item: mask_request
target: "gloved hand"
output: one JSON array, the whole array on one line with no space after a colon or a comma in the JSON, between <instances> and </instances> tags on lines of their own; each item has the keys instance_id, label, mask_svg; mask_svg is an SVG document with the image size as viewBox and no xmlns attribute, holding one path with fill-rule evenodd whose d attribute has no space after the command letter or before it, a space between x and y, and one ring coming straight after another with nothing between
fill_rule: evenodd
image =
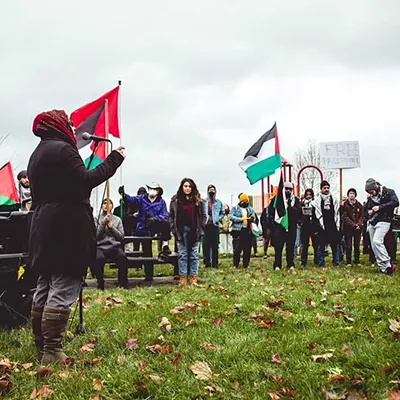
<instances>
[{"instance_id":1,"label":"gloved hand","mask_svg":"<svg viewBox=\"0 0 400 400\"><path fill-rule=\"evenodd\" d=\"M148 211L145 216L146 220L146 226L150 227L151 226L156 222L156 219L152 217L150 213Z\"/></svg>"},{"instance_id":2,"label":"gloved hand","mask_svg":"<svg viewBox=\"0 0 400 400\"><path fill-rule=\"evenodd\" d=\"M124 185L122 186L120 186L118 190L119 194L124 197L125 195Z\"/></svg>"},{"instance_id":3,"label":"gloved hand","mask_svg":"<svg viewBox=\"0 0 400 400\"><path fill-rule=\"evenodd\" d=\"M248 217L242 217L241 216L240 221L243 221L248 220Z\"/></svg>"}]
</instances>

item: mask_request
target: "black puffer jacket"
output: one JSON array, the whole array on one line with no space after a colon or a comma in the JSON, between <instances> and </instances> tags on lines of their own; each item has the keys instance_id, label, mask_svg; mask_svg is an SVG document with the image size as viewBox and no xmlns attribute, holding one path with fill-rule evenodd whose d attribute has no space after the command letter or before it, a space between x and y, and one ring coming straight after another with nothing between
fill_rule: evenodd
<instances>
[{"instance_id":1,"label":"black puffer jacket","mask_svg":"<svg viewBox=\"0 0 400 400\"><path fill-rule=\"evenodd\" d=\"M384 186L381 186L381 195L379 204L374 202L372 198L369 197L365 206L366 215L370 224L375 225L379 222L391 222L393 217L395 208L399 206L399 201L395 191ZM370 210L377 205L379 206L379 211L371 216L367 215Z\"/></svg>"}]
</instances>

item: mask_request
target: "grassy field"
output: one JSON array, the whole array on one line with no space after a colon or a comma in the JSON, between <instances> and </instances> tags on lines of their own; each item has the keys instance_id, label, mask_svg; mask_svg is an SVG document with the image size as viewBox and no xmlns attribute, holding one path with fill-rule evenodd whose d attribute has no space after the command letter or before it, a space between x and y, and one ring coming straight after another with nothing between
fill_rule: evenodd
<instances>
[{"instance_id":1,"label":"grassy field","mask_svg":"<svg viewBox=\"0 0 400 400\"><path fill-rule=\"evenodd\" d=\"M85 291L86 305L84 315L88 333L65 345L66 352L75 359L74 365L46 370L35 360L29 326L0 335L0 375L10 375L0 379L0 387L11 381L13 386L2 394L7 399L140 399L354 399L399 399L400 367L400 328L394 322L390 331L390 320L400 320L399 276L382 276L369 266L347 268L297 269L293 274L286 271L271 271L271 260L253 259L248 270L232 270L230 260L223 260L219 270L201 270L200 276L203 286L198 288L163 285L130 290ZM171 268L163 267L163 273L171 273Z\"/></svg>"}]
</instances>

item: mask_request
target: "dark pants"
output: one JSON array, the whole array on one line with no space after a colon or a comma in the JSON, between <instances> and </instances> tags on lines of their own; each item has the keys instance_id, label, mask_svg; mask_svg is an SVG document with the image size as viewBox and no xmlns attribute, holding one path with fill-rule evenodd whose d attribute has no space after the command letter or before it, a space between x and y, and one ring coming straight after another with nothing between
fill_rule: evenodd
<instances>
[{"instance_id":1,"label":"dark pants","mask_svg":"<svg viewBox=\"0 0 400 400\"><path fill-rule=\"evenodd\" d=\"M355 264L359 264L360 262L360 250L361 234L361 230L353 230L349 232L345 232L346 252L346 262L347 264L351 264L352 252L353 242L354 244L354 260Z\"/></svg>"},{"instance_id":2,"label":"dark pants","mask_svg":"<svg viewBox=\"0 0 400 400\"><path fill-rule=\"evenodd\" d=\"M257 236L256 238L253 234L252 243L252 244L254 255L257 255Z\"/></svg>"},{"instance_id":3,"label":"dark pants","mask_svg":"<svg viewBox=\"0 0 400 400\"><path fill-rule=\"evenodd\" d=\"M127 258L125 254L122 249L120 247L108 250L98 249L97 248L95 273L96 275L98 286L100 288L104 288L104 268L106 261L115 262L116 266L118 270L118 285L122 286L126 286L128 283L128 277Z\"/></svg>"},{"instance_id":4,"label":"dark pants","mask_svg":"<svg viewBox=\"0 0 400 400\"><path fill-rule=\"evenodd\" d=\"M240 231L232 231L233 243L233 250L234 248L233 259L234 267L238 268L239 266L241 253L243 252L243 267L248 268L250 260L251 255L252 239L252 234L250 228L244 228Z\"/></svg>"},{"instance_id":5,"label":"dark pants","mask_svg":"<svg viewBox=\"0 0 400 400\"><path fill-rule=\"evenodd\" d=\"M149 231L151 235L160 234L161 236L162 241L168 241L171 239L170 226L168 222L169 221L156 221L149 227Z\"/></svg>"},{"instance_id":6,"label":"dark pants","mask_svg":"<svg viewBox=\"0 0 400 400\"><path fill-rule=\"evenodd\" d=\"M372 249L370 238L370 236L366 229L367 228L364 228L363 233L363 254L368 254L369 256L369 261L371 264L375 264L376 261L375 256Z\"/></svg>"},{"instance_id":7,"label":"dark pants","mask_svg":"<svg viewBox=\"0 0 400 400\"><path fill-rule=\"evenodd\" d=\"M339 255L340 251L339 247L340 243L339 244L340 239L339 235L337 231L329 232L324 232L320 231L317 237L318 249L317 254L318 252L318 264L321 268L325 266L325 252L329 243L332 251L332 260L333 266L339 266Z\"/></svg>"},{"instance_id":8,"label":"dark pants","mask_svg":"<svg viewBox=\"0 0 400 400\"><path fill-rule=\"evenodd\" d=\"M286 232L281 232L273 238L273 244L275 251L275 256L274 261L273 268L282 268L282 257L283 249L286 243L286 258L287 268L290 268L294 266L294 251L296 239L296 230L292 231Z\"/></svg>"},{"instance_id":9,"label":"dark pants","mask_svg":"<svg viewBox=\"0 0 400 400\"><path fill-rule=\"evenodd\" d=\"M205 230L202 242L203 250L204 263L206 267L218 268L218 258L219 236L219 227L212 225L206 225Z\"/></svg>"},{"instance_id":10,"label":"dark pants","mask_svg":"<svg viewBox=\"0 0 400 400\"><path fill-rule=\"evenodd\" d=\"M307 263L308 259L308 252L310 239L314 250L314 264L318 266L318 254L317 241L315 235L312 228L308 226L304 225L301 229L301 240L302 244L301 251L301 263L304 267Z\"/></svg>"}]
</instances>

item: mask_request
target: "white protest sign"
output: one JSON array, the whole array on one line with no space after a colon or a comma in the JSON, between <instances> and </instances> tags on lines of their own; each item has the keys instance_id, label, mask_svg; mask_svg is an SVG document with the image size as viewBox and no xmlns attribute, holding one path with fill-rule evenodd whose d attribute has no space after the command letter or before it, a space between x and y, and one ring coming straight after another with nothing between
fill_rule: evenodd
<instances>
[{"instance_id":1,"label":"white protest sign","mask_svg":"<svg viewBox=\"0 0 400 400\"><path fill-rule=\"evenodd\" d=\"M360 168L360 162L359 141L344 141L342 142L328 142L320 143L320 156L321 168L326 170L339 169L343 169Z\"/></svg>"}]
</instances>

